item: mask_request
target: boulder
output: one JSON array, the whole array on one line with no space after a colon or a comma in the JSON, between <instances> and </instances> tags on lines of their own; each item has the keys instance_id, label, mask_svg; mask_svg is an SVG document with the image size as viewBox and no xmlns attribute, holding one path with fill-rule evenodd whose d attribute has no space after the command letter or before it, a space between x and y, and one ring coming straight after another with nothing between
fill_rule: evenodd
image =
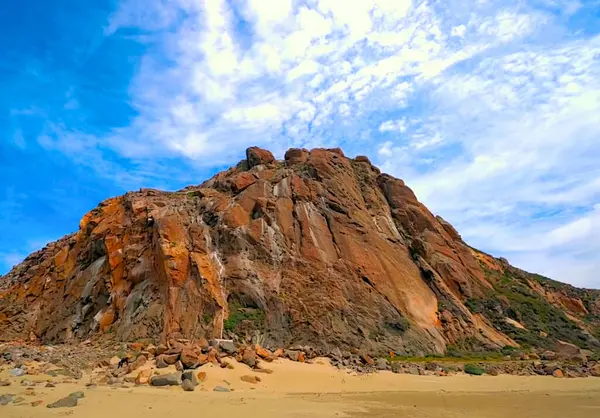
<instances>
[{"instance_id":1,"label":"boulder","mask_svg":"<svg viewBox=\"0 0 600 418\"><path fill-rule=\"evenodd\" d=\"M211 363L216 366L219 365L220 361L220 358L217 351L214 347L211 347L209 350L207 358L207 362Z\"/></svg>"},{"instance_id":2,"label":"boulder","mask_svg":"<svg viewBox=\"0 0 600 418\"><path fill-rule=\"evenodd\" d=\"M257 344L255 347L256 354L263 359L264 359L268 358L272 356L272 354L268 349L264 348Z\"/></svg>"},{"instance_id":3,"label":"boulder","mask_svg":"<svg viewBox=\"0 0 600 418\"><path fill-rule=\"evenodd\" d=\"M245 376L241 376L241 380L248 383L255 384L261 382L261 380L258 376L244 375Z\"/></svg>"},{"instance_id":4,"label":"boulder","mask_svg":"<svg viewBox=\"0 0 600 418\"><path fill-rule=\"evenodd\" d=\"M182 375L180 371L175 373L160 375L152 376L149 383L153 386L179 386L182 382Z\"/></svg>"},{"instance_id":5,"label":"boulder","mask_svg":"<svg viewBox=\"0 0 600 418\"><path fill-rule=\"evenodd\" d=\"M275 159L273 155L270 151L256 147L251 147L246 150L246 156L249 168L254 167L258 165L262 165L271 163L275 161Z\"/></svg>"},{"instance_id":6,"label":"boulder","mask_svg":"<svg viewBox=\"0 0 600 418\"><path fill-rule=\"evenodd\" d=\"M217 386L212 390L215 392L230 392L230 389L222 386Z\"/></svg>"},{"instance_id":7,"label":"boulder","mask_svg":"<svg viewBox=\"0 0 600 418\"><path fill-rule=\"evenodd\" d=\"M184 391L193 391L195 390L195 386L191 380L183 380L181 386Z\"/></svg>"},{"instance_id":8,"label":"boulder","mask_svg":"<svg viewBox=\"0 0 600 418\"><path fill-rule=\"evenodd\" d=\"M233 342L234 341L228 340L223 340L219 342L219 346L221 350L229 355L235 355L237 352L237 348Z\"/></svg>"},{"instance_id":9,"label":"boulder","mask_svg":"<svg viewBox=\"0 0 600 418\"><path fill-rule=\"evenodd\" d=\"M284 353L286 357L293 361L299 361L300 351L294 350L285 350Z\"/></svg>"},{"instance_id":10,"label":"boulder","mask_svg":"<svg viewBox=\"0 0 600 418\"><path fill-rule=\"evenodd\" d=\"M147 358L143 355L139 355L136 359L129 367L129 371L131 372L136 370L141 367L145 365L147 361Z\"/></svg>"},{"instance_id":11,"label":"boulder","mask_svg":"<svg viewBox=\"0 0 600 418\"><path fill-rule=\"evenodd\" d=\"M552 351L548 350L542 353L540 357L543 360L551 361L556 359L558 357L556 353Z\"/></svg>"},{"instance_id":12,"label":"boulder","mask_svg":"<svg viewBox=\"0 0 600 418\"><path fill-rule=\"evenodd\" d=\"M190 347L185 347L181 352L181 362L186 369L192 369L197 367L201 365L200 360L201 353Z\"/></svg>"},{"instance_id":13,"label":"boulder","mask_svg":"<svg viewBox=\"0 0 600 418\"><path fill-rule=\"evenodd\" d=\"M59 400L47 405L47 408L55 408L74 407L78 405L78 400L83 397L83 392L75 392Z\"/></svg>"},{"instance_id":14,"label":"boulder","mask_svg":"<svg viewBox=\"0 0 600 418\"><path fill-rule=\"evenodd\" d=\"M581 354L581 349L575 345L564 341L557 340L555 344L554 350L559 357L571 358Z\"/></svg>"},{"instance_id":15,"label":"boulder","mask_svg":"<svg viewBox=\"0 0 600 418\"><path fill-rule=\"evenodd\" d=\"M135 383L139 385L143 385L148 384L151 374L152 376L152 372L150 369L146 369L139 372L135 380Z\"/></svg>"},{"instance_id":16,"label":"boulder","mask_svg":"<svg viewBox=\"0 0 600 418\"><path fill-rule=\"evenodd\" d=\"M286 152L284 157L286 165L289 166L305 163L308 159L309 155L309 151L306 149L291 148Z\"/></svg>"},{"instance_id":17,"label":"boulder","mask_svg":"<svg viewBox=\"0 0 600 418\"><path fill-rule=\"evenodd\" d=\"M243 353L241 362L247 365L252 368L254 368L255 367L257 363L256 352L250 348L246 348Z\"/></svg>"},{"instance_id":18,"label":"boulder","mask_svg":"<svg viewBox=\"0 0 600 418\"><path fill-rule=\"evenodd\" d=\"M13 383L8 380L0 380L0 387L6 387L11 385Z\"/></svg>"},{"instance_id":19,"label":"boulder","mask_svg":"<svg viewBox=\"0 0 600 418\"><path fill-rule=\"evenodd\" d=\"M199 385L199 380L197 375L196 374L193 370L187 370L182 373L182 378L184 382L188 380L195 386Z\"/></svg>"},{"instance_id":20,"label":"boulder","mask_svg":"<svg viewBox=\"0 0 600 418\"><path fill-rule=\"evenodd\" d=\"M564 376L563 372L559 369L557 369L552 372L552 376L556 377L557 378L563 378Z\"/></svg>"},{"instance_id":21,"label":"boulder","mask_svg":"<svg viewBox=\"0 0 600 418\"><path fill-rule=\"evenodd\" d=\"M361 357L365 364L372 366L373 366L376 364L374 360L368 355L366 354L362 354Z\"/></svg>"},{"instance_id":22,"label":"boulder","mask_svg":"<svg viewBox=\"0 0 600 418\"><path fill-rule=\"evenodd\" d=\"M367 156L360 155L353 159L357 162L364 163L368 163L366 164L371 165L371 161L370 160Z\"/></svg>"},{"instance_id":23,"label":"boulder","mask_svg":"<svg viewBox=\"0 0 600 418\"><path fill-rule=\"evenodd\" d=\"M159 355L156 359L156 367L160 369L163 368L165 368L169 366L170 365L166 363L163 356L161 355Z\"/></svg>"},{"instance_id":24,"label":"boulder","mask_svg":"<svg viewBox=\"0 0 600 418\"><path fill-rule=\"evenodd\" d=\"M379 358L376 363L376 368L381 371L387 370L388 368L388 360L384 358Z\"/></svg>"},{"instance_id":25,"label":"boulder","mask_svg":"<svg viewBox=\"0 0 600 418\"><path fill-rule=\"evenodd\" d=\"M156 353L157 347L152 344L149 344L146 348L145 352L146 351L147 352L152 356L156 355Z\"/></svg>"},{"instance_id":26,"label":"boulder","mask_svg":"<svg viewBox=\"0 0 600 418\"><path fill-rule=\"evenodd\" d=\"M165 364L170 365L174 365L179 359L179 354L173 353L175 354L162 354L157 357L157 366L159 361L160 361Z\"/></svg>"},{"instance_id":27,"label":"boulder","mask_svg":"<svg viewBox=\"0 0 600 418\"><path fill-rule=\"evenodd\" d=\"M158 356L165 353L168 349L168 347L164 344L160 344L156 347L155 354L156 355Z\"/></svg>"}]
</instances>

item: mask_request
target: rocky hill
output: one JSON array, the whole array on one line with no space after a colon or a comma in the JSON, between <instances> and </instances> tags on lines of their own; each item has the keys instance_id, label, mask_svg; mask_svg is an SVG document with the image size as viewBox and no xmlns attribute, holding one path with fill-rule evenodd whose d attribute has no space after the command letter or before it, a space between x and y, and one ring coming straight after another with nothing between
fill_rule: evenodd
<instances>
[{"instance_id":1,"label":"rocky hill","mask_svg":"<svg viewBox=\"0 0 600 418\"><path fill-rule=\"evenodd\" d=\"M283 161L277 161L269 151L250 147L246 160L200 185L173 192L145 189L106 200L82 218L79 230L34 253L0 280L0 340L27 339L48 343L86 340L92 336L127 341L146 339L163 342L171 338L225 338L271 346L308 345L324 352L337 347L371 352L421 355L459 350L500 350L507 347L554 347L558 339L595 351L600 345L600 291L577 289L518 269L468 246L450 224L431 213L402 181L379 171L366 157L346 158L340 149L289 149Z\"/></svg>"}]
</instances>

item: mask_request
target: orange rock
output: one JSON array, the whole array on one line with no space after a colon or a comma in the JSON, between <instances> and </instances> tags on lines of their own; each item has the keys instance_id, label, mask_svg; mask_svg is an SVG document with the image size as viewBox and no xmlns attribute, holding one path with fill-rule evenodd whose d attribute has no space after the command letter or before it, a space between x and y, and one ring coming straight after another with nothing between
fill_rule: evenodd
<instances>
[{"instance_id":1,"label":"orange rock","mask_svg":"<svg viewBox=\"0 0 600 418\"><path fill-rule=\"evenodd\" d=\"M207 361L215 365L218 365L220 360L218 356L217 357L217 352L213 349L212 349L208 352L208 356Z\"/></svg>"},{"instance_id":2,"label":"orange rock","mask_svg":"<svg viewBox=\"0 0 600 418\"><path fill-rule=\"evenodd\" d=\"M256 343L255 348L256 354L260 357L264 359L268 358L268 357L272 356L272 353L268 350L264 348L257 344Z\"/></svg>"},{"instance_id":3,"label":"orange rock","mask_svg":"<svg viewBox=\"0 0 600 418\"><path fill-rule=\"evenodd\" d=\"M150 369L146 369L139 372L135 380L135 383L139 385L148 384L150 378L152 374L152 372Z\"/></svg>"},{"instance_id":4,"label":"orange rock","mask_svg":"<svg viewBox=\"0 0 600 418\"><path fill-rule=\"evenodd\" d=\"M305 354L302 352L301 351L298 355L298 362L304 363L305 361Z\"/></svg>"},{"instance_id":5,"label":"orange rock","mask_svg":"<svg viewBox=\"0 0 600 418\"><path fill-rule=\"evenodd\" d=\"M238 193L242 191L257 181L257 178L252 173L246 172L242 172L236 176L231 179L232 185L234 192Z\"/></svg>"},{"instance_id":6,"label":"orange rock","mask_svg":"<svg viewBox=\"0 0 600 418\"><path fill-rule=\"evenodd\" d=\"M258 376L244 375L245 376L241 376L241 380L248 383L255 384L261 382L261 380Z\"/></svg>"},{"instance_id":7,"label":"orange rock","mask_svg":"<svg viewBox=\"0 0 600 418\"><path fill-rule=\"evenodd\" d=\"M0 280L0 334L3 340L27 340L77 343L101 331L103 339L148 340L188 339L197 353L202 346L192 341L202 335L212 339L263 333L274 343L289 344L289 336L323 351L339 345L342 350L364 346L365 335L385 333L368 348L380 352L392 347L442 354L449 345L476 337L479 344L496 348L517 345L483 312L471 312L464 301L493 297L505 317L513 301L493 291L500 278L513 278L566 315L583 332L594 328L588 317L600 315L600 295L592 291L546 284L512 268L506 260L496 259L467 246L459 234L447 221L433 215L402 180L380 173L365 156L350 160L338 149L288 150L285 164L277 163L270 151L249 148L246 161L200 184L178 192L144 189L104 201L81 219L80 230L34 253ZM257 356L251 353L237 357L256 367ZM259 351L258 356L268 361L283 355L279 350L271 355ZM166 354L168 347L155 348L154 355ZM573 347L565 346L564 352L573 353ZM296 349L292 358L301 360ZM219 363L216 353L210 360ZM148 347L147 358L154 352Z\"/></svg>"},{"instance_id":8,"label":"orange rock","mask_svg":"<svg viewBox=\"0 0 600 418\"><path fill-rule=\"evenodd\" d=\"M129 348L133 351L138 352L142 351L144 348L144 344L143 344L139 342L129 343Z\"/></svg>"},{"instance_id":9,"label":"orange rock","mask_svg":"<svg viewBox=\"0 0 600 418\"><path fill-rule=\"evenodd\" d=\"M257 165L273 163L275 159L273 155L270 151L266 150L256 147L251 147L246 150L246 155L249 167L251 168Z\"/></svg>"},{"instance_id":10,"label":"orange rock","mask_svg":"<svg viewBox=\"0 0 600 418\"><path fill-rule=\"evenodd\" d=\"M564 376L563 372L559 369L557 369L553 371L552 375L557 378L563 378Z\"/></svg>"},{"instance_id":11,"label":"orange rock","mask_svg":"<svg viewBox=\"0 0 600 418\"><path fill-rule=\"evenodd\" d=\"M279 358L284 356L284 349L281 348L277 348L273 353L273 355L275 358Z\"/></svg>"},{"instance_id":12,"label":"orange rock","mask_svg":"<svg viewBox=\"0 0 600 418\"><path fill-rule=\"evenodd\" d=\"M375 361L368 355L365 354L361 355L361 357L366 364L369 365L375 365Z\"/></svg>"},{"instance_id":13,"label":"orange rock","mask_svg":"<svg viewBox=\"0 0 600 418\"><path fill-rule=\"evenodd\" d=\"M205 381L207 377L207 373L205 372L198 372L197 375L198 380L201 382Z\"/></svg>"}]
</instances>

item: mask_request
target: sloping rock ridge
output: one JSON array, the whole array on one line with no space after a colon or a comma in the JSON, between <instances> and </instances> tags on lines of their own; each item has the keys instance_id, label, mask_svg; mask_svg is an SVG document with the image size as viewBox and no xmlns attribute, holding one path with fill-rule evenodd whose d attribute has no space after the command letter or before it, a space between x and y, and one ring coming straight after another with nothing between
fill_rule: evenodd
<instances>
[{"instance_id":1,"label":"sloping rock ridge","mask_svg":"<svg viewBox=\"0 0 600 418\"><path fill-rule=\"evenodd\" d=\"M277 161L269 151L249 147L245 161L199 185L174 192L145 189L106 200L82 218L79 231L45 247L29 257L0 280L0 338L52 342L82 341L92 336L129 341L146 339L166 341L170 338L226 338L272 346L309 345L325 351L337 347L380 353L418 354L443 353L451 349L485 350L524 345L552 347L558 339L586 348L599 347L600 292L573 288L517 269L506 263L469 247L450 224L430 212L403 181L382 173L365 157L347 158L340 149L288 149L284 161Z\"/></svg>"}]
</instances>

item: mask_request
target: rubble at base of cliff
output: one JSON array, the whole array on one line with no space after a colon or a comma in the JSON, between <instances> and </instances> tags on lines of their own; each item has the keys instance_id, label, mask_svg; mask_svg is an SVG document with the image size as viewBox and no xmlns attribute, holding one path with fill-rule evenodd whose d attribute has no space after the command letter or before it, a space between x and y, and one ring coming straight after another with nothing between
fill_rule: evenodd
<instances>
[{"instance_id":1,"label":"rubble at base of cliff","mask_svg":"<svg viewBox=\"0 0 600 418\"><path fill-rule=\"evenodd\" d=\"M540 354L516 352L499 360L489 361L479 361L444 358L426 358L411 361L393 356L373 358L357 349L344 352L337 347L327 354L306 346L292 346L286 349L253 345L239 345L230 340L196 340L172 339L166 344L152 344L148 342L122 343L93 342L88 341L75 345L65 345L47 346L16 342L0 345L0 372L8 370L10 378L0 381L1 386L27 386L30 391L36 386L53 387L58 384L80 381L85 377L88 389L98 386L131 387L140 385L163 386L180 386L182 390L193 391L206 377L206 372L194 370L209 363L222 368L234 368L232 359L244 364L255 372L270 374L269 363L282 359L299 362L324 364L324 358L333 366L354 373L390 372L394 373L427 376L446 376L458 374L486 375L553 376L557 378L600 377L600 362L588 359L586 352L575 348L567 354L548 350ZM260 382L260 377L244 376L243 381L253 384ZM38 377L48 375L47 383L40 381Z\"/></svg>"}]
</instances>

